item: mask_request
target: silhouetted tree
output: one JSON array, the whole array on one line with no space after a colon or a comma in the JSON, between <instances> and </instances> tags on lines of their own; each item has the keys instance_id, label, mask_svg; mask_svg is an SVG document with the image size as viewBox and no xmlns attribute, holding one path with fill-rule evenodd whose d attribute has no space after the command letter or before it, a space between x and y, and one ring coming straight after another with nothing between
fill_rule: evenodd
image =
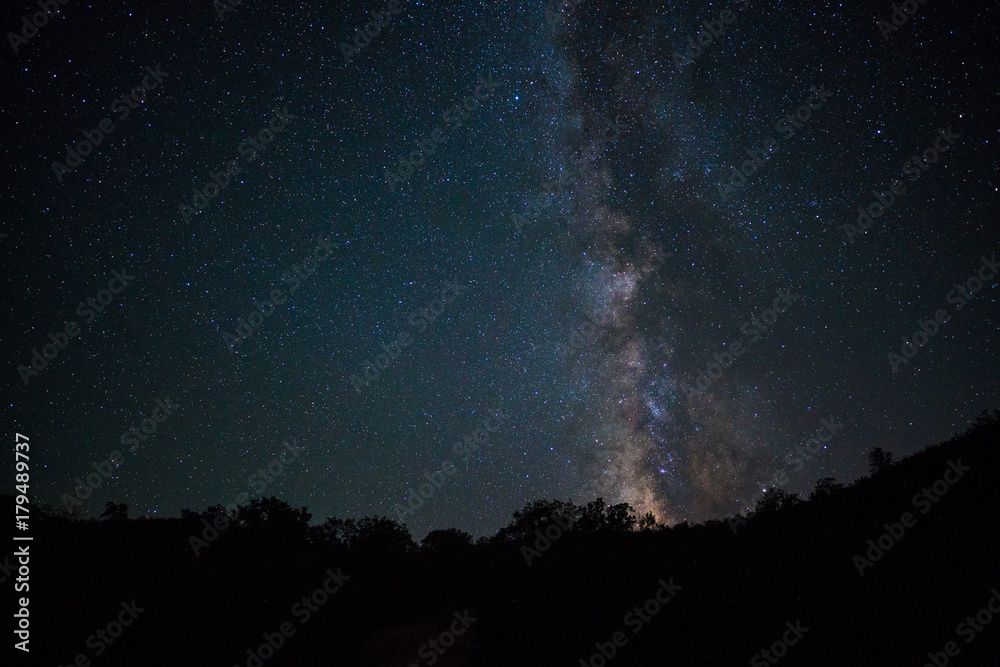
<instances>
[{"instance_id":1,"label":"silhouetted tree","mask_svg":"<svg viewBox=\"0 0 1000 667\"><path fill-rule=\"evenodd\" d=\"M638 531L654 530L657 525L655 517L652 512L647 512L646 514L639 518L638 525Z\"/></svg>"},{"instance_id":2,"label":"silhouetted tree","mask_svg":"<svg viewBox=\"0 0 1000 667\"><path fill-rule=\"evenodd\" d=\"M408 552L417 547L409 531L404 524L384 516L378 516L372 517L366 516L355 522L352 518L344 521L343 529L344 541L350 549L365 553L400 554Z\"/></svg>"},{"instance_id":3,"label":"silhouetted tree","mask_svg":"<svg viewBox=\"0 0 1000 667\"><path fill-rule=\"evenodd\" d=\"M232 520L236 519L238 511L233 513L228 512L224 506L218 503L217 505L207 508L197 517L199 522L203 520L207 521L210 525L217 517L225 516ZM186 518L183 512L182 510L182 518ZM189 513L189 515L194 513Z\"/></svg>"},{"instance_id":4,"label":"silhouetted tree","mask_svg":"<svg viewBox=\"0 0 1000 667\"><path fill-rule=\"evenodd\" d=\"M627 503L621 503L611 506L606 506L604 499L599 497L582 508L578 508L579 516L576 526L581 532L595 532L621 534L635 530L640 521L637 517L634 509ZM656 525L654 517L649 525ZM645 516L642 521L648 522Z\"/></svg>"},{"instance_id":5,"label":"silhouetted tree","mask_svg":"<svg viewBox=\"0 0 1000 667\"><path fill-rule=\"evenodd\" d=\"M101 516L101 518L109 520L128 520L128 509L125 503L117 504L110 500L105 504L105 509Z\"/></svg>"},{"instance_id":6,"label":"silhouetted tree","mask_svg":"<svg viewBox=\"0 0 1000 667\"><path fill-rule=\"evenodd\" d=\"M499 530L494 539L499 542L511 541L516 542L521 542L534 535L536 530L544 530L557 516L562 524L572 526L580 521L581 509L572 503L555 500L536 500L526 504L523 509L514 512L512 522ZM603 517L603 499L601 505Z\"/></svg>"},{"instance_id":7,"label":"silhouetted tree","mask_svg":"<svg viewBox=\"0 0 1000 667\"><path fill-rule=\"evenodd\" d=\"M799 494L791 493L779 488L772 486L758 500L755 507L755 512L770 512L794 505L800 502Z\"/></svg>"},{"instance_id":8,"label":"silhouetted tree","mask_svg":"<svg viewBox=\"0 0 1000 667\"><path fill-rule=\"evenodd\" d=\"M596 532L600 530L605 526L607 519L607 509L604 501L601 496L596 499L588 503L582 510L580 519L578 523L579 529L584 532Z\"/></svg>"},{"instance_id":9,"label":"silhouetted tree","mask_svg":"<svg viewBox=\"0 0 1000 667\"><path fill-rule=\"evenodd\" d=\"M333 517L328 517L323 523L317 526L310 526L307 532L311 542L330 545L346 545L346 539L347 523L345 520ZM356 531L353 520L352 519L350 528L352 532Z\"/></svg>"},{"instance_id":10,"label":"silhouetted tree","mask_svg":"<svg viewBox=\"0 0 1000 667\"><path fill-rule=\"evenodd\" d=\"M815 489L810 495L808 499L811 501L823 496L828 495L837 490L844 488L844 485L836 482L834 477L825 477L816 481L815 485Z\"/></svg>"},{"instance_id":11,"label":"silhouetted tree","mask_svg":"<svg viewBox=\"0 0 1000 667\"><path fill-rule=\"evenodd\" d=\"M992 424L1000 423L1000 409L997 409L991 412L989 409L983 409L977 416L973 422L973 428L979 428L988 426Z\"/></svg>"},{"instance_id":12,"label":"silhouetted tree","mask_svg":"<svg viewBox=\"0 0 1000 667\"><path fill-rule=\"evenodd\" d=\"M472 535L462 530L455 528L448 528L431 531L421 542L422 547L432 552L445 552L456 553L473 546L473 539Z\"/></svg>"},{"instance_id":13,"label":"silhouetted tree","mask_svg":"<svg viewBox=\"0 0 1000 667\"><path fill-rule=\"evenodd\" d=\"M874 476L883 472L889 468L893 462L893 456L891 452L884 450L880 447L876 447L869 453L868 458L869 469L870 475Z\"/></svg>"},{"instance_id":14,"label":"silhouetted tree","mask_svg":"<svg viewBox=\"0 0 1000 667\"><path fill-rule=\"evenodd\" d=\"M240 506L238 514L235 520L238 525L256 532L275 534L283 538L304 540L311 516L306 507L294 509L286 502L272 496L267 498L254 498L245 506ZM226 511L220 506L221 511Z\"/></svg>"},{"instance_id":15,"label":"silhouetted tree","mask_svg":"<svg viewBox=\"0 0 1000 667\"><path fill-rule=\"evenodd\" d=\"M603 527L605 531L619 534L633 531L638 522L634 509L627 503L616 504L607 508L605 523Z\"/></svg>"}]
</instances>

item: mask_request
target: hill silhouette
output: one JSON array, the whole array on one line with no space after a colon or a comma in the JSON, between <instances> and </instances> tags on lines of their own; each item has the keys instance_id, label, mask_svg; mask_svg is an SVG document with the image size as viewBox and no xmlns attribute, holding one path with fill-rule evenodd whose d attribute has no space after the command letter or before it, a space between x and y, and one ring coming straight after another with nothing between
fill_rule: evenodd
<instances>
[{"instance_id":1,"label":"hill silhouette","mask_svg":"<svg viewBox=\"0 0 1000 667\"><path fill-rule=\"evenodd\" d=\"M109 503L102 520L75 520L55 512L33 517L31 600L32 657L41 664L71 665L80 653L93 665L444 665L832 665L995 665L1000 654L1000 616L987 609L1000 609L1000 486L1000 413L982 415L968 432L895 462L887 452L871 452L872 474L845 486L827 477L805 501L777 490L764 496L753 515L665 527L621 504L608 506L599 498L583 506L557 500L529 502L497 535L477 539L457 529L432 531L418 546L404 526L387 517L331 518L312 526L310 513L273 497L253 500L230 515L221 506L168 519L129 519L127 506ZM11 512L13 498L4 496L3 512Z\"/></svg>"}]
</instances>

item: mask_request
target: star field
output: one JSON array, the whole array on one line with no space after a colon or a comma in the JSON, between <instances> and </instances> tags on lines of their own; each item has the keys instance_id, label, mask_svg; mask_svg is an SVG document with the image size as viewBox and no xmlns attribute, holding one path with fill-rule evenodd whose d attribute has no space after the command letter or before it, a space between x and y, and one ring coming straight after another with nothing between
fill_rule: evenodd
<instances>
[{"instance_id":1,"label":"star field","mask_svg":"<svg viewBox=\"0 0 1000 667\"><path fill-rule=\"evenodd\" d=\"M437 3L408 0L348 62L342 48L387 2L356 0L346 3L244 3L219 17L211 2L141 8L71 2L16 53L5 53L3 260L4 424L32 438L38 498L54 506L115 449L125 458L77 512L96 515L107 500L127 503L133 515L163 516L232 502L293 437L304 450L265 490L322 518L396 514L447 460L455 473L404 521L416 538L444 526L490 535L529 499L626 502L669 523L731 516L780 469L788 471L787 490L807 493L821 476L847 481L865 473L865 452L878 445L903 457L966 428L979 410L999 404L995 371L986 363L997 341L997 281L989 281L958 311L945 298L996 251L997 140L994 6L967 8L980 18L962 23L930 2L885 40L878 27L891 4L686 2ZM886 360L939 307L953 318L903 367ZM107 116L116 128L60 182L51 166ZM81 332L26 383L20 370L72 320ZM832 416L844 427L794 472L787 457ZM110 106L158 65L168 74L123 119ZM108 286L114 270L135 276L88 324L76 307ZM132 452L121 441L168 397L178 407ZM896 180L907 188L866 230L845 231ZM389 176L440 127L448 137L390 189ZM766 311L783 288L798 299L753 338L742 327ZM726 30L679 69L675 55L716 19ZM912 166L943 128L961 134L927 169ZM746 349L702 392L698 377L737 342ZM275 290L285 297L237 344L240 326ZM198 211L197 196L231 162L240 168ZM507 418L473 451L465 440L499 411ZM769 144L759 165L732 187L734 169ZM829 92L805 121L795 115L818 86ZM412 339L381 369L375 361L402 333ZM278 116L284 126L258 148L250 142ZM487 77L496 84L482 101L473 94ZM464 288L440 302L447 281ZM5 25L17 27L22 9L11 9ZM378 376L360 383L366 362Z\"/></svg>"}]
</instances>

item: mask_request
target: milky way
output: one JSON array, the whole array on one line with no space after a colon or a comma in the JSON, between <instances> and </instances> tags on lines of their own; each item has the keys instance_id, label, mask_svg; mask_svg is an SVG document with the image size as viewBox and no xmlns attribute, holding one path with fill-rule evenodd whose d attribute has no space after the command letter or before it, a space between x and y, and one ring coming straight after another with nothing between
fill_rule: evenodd
<instances>
[{"instance_id":1,"label":"milky way","mask_svg":"<svg viewBox=\"0 0 1000 667\"><path fill-rule=\"evenodd\" d=\"M995 346L996 298L991 285L915 359L897 369L886 359L981 257L995 250L996 185L995 68L978 45L956 54L954 44L991 44L994 8L982 6L981 35L926 6L918 17L885 40L876 23L891 7L857 10L831 2L801 4L565 1L532 4L403 2L385 26L356 52L343 48L385 3L355 0L343 5L244 3L219 18L209 2L185 7L70 6L10 58L3 191L6 200L3 340L9 356L4 418L37 443L39 497L57 506L162 400L179 406L75 511L89 517L113 499L137 515L164 516L227 502L254 488L247 480L295 438L303 453L265 490L313 512L315 518L394 514L449 462L456 474L404 519L416 537L452 525L479 535L493 533L528 501L544 498L625 502L668 523L724 517L752 506L754 494L774 482L803 495L823 476L848 481L865 473L865 452L878 445L903 456L965 428L979 411L1000 402L986 359ZM72 173L51 167L158 63L167 75ZM287 108L288 123L216 193L198 195L276 115ZM946 126L959 134L953 150L914 180L902 169ZM124 269L136 278L90 323L74 311ZM86 326L33 377L19 371L74 319ZM908 189L864 231L844 233L896 178ZM844 427L805 461L793 457L826 418ZM474 450L460 448L498 410L510 417ZM248 319L276 289L297 288L251 326ZM320 240L334 249L313 271L299 266ZM769 313L780 289L796 295L793 306ZM435 306L446 281L463 286L453 300ZM822 88L822 106L802 107ZM91 35L115 35L94 47ZM488 77L490 94L474 97Z\"/></svg>"}]
</instances>

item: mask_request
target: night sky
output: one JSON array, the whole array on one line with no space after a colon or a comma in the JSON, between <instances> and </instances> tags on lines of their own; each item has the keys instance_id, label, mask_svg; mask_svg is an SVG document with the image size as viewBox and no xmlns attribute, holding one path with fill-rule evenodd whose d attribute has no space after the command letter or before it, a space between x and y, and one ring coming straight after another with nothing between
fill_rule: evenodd
<instances>
[{"instance_id":1,"label":"night sky","mask_svg":"<svg viewBox=\"0 0 1000 667\"><path fill-rule=\"evenodd\" d=\"M998 282L983 265L998 249L996 6L929 1L893 32L888 1L859 8L834 2L439 2L358 0L336 3L245 2L223 13L208 0L152 6L72 0L15 51L8 36L3 57L2 154L3 425L31 439L33 500L55 506L116 449L123 453L112 473L75 512L96 517L109 499L128 504L131 516L173 516L251 495L275 495L322 518L396 514L428 479L453 464L441 488L403 519L417 540L438 527L490 535L529 499L625 502L668 523L720 518L748 508L751 496L783 472L788 490L806 494L821 476L848 482L867 472L865 452L878 445L902 457L964 430L980 410L1000 406L996 366ZM938 332L902 363L890 357L943 308ZM107 136L71 171L66 154L106 119ZM4 28L17 31L33 6L16 3L4 11ZM284 455L289 462L269 484L251 475ZM802 448L825 422L836 431L811 453ZM156 414L155 433L122 442ZM867 230L856 229L860 205L875 213ZM687 42L723 30L698 54Z\"/></svg>"}]
</instances>

